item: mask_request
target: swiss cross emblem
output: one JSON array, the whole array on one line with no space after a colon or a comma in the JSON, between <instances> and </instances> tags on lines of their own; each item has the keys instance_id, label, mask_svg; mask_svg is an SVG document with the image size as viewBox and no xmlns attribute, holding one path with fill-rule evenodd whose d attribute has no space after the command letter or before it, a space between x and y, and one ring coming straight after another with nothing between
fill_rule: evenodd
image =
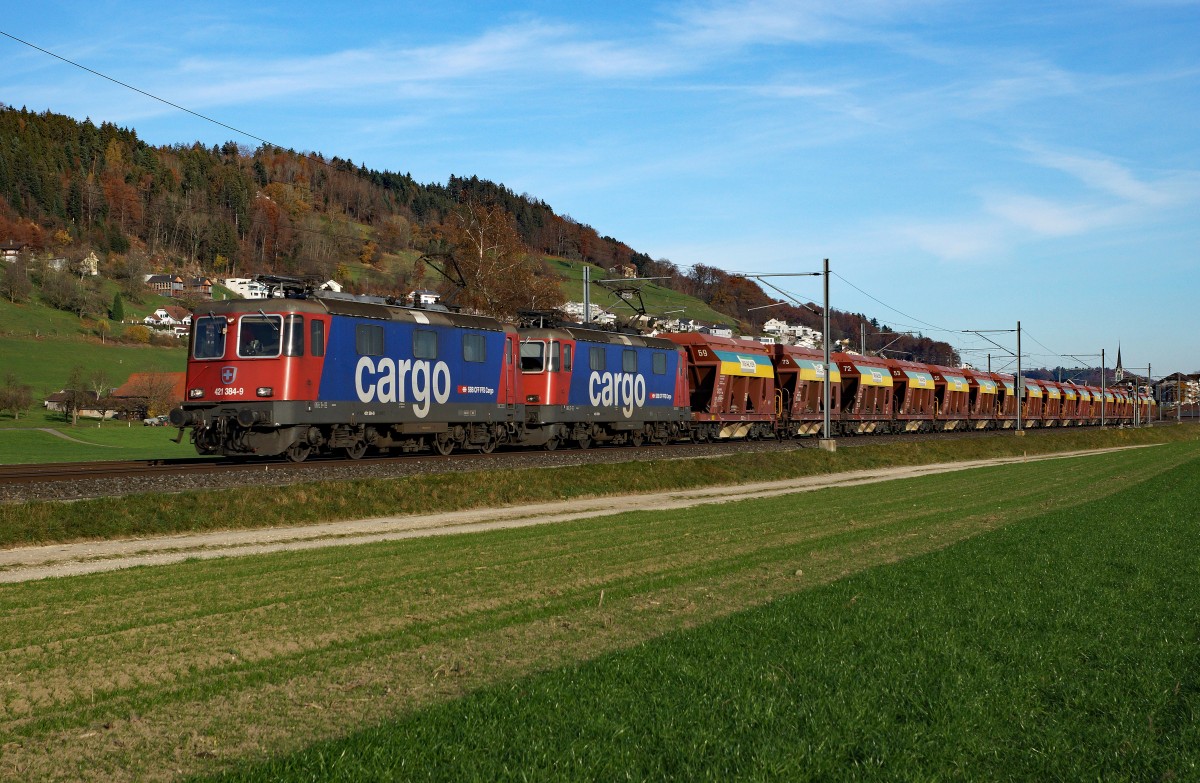
<instances>
[{"instance_id":1,"label":"swiss cross emblem","mask_svg":"<svg viewBox=\"0 0 1200 783\"><path fill-rule=\"evenodd\" d=\"M223 384L228 385L232 384L236 378L237 368L232 366L227 366L222 368L221 373L221 380Z\"/></svg>"}]
</instances>

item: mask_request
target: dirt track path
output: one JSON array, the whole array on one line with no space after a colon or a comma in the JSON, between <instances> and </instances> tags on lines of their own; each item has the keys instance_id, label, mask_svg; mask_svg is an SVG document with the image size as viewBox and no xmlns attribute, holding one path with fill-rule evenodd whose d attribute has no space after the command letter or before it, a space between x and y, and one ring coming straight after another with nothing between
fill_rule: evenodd
<instances>
[{"instance_id":1,"label":"dirt track path","mask_svg":"<svg viewBox=\"0 0 1200 783\"><path fill-rule=\"evenodd\" d=\"M706 487L647 494L618 495L502 508L490 508L412 516L384 517L292 527L225 531L135 539L100 541L0 550L0 584L101 572L138 566L172 564L189 559L206 559L464 533L538 525L645 510L677 510L704 504L770 497L834 487L854 486L1010 463L1075 457L1141 447L1120 448L868 470L732 486Z\"/></svg>"}]
</instances>

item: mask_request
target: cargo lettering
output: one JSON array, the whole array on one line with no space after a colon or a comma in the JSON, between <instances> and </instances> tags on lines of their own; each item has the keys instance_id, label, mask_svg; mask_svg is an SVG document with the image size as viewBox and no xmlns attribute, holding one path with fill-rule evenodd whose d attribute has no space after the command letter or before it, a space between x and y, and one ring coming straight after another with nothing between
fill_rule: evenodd
<instances>
[{"instance_id":1,"label":"cargo lettering","mask_svg":"<svg viewBox=\"0 0 1200 783\"><path fill-rule=\"evenodd\" d=\"M635 407L642 407L646 400L646 382L644 377L639 374L615 373L602 373L593 371L589 377L588 389L590 402L594 406L619 407L626 418L631 417Z\"/></svg>"},{"instance_id":2,"label":"cargo lettering","mask_svg":"<svg viewBox=\"0 0 1200 783\"><path fill-rule=\"evenodd\" d=\"M431 400L443 405L449 400L451 386L450 371L446 363L440 361L432 365L429 361L404 359L396 360L386 357L375 360L368 356L362 356L357 364L355 376L355 386L358 399L363 403L377 402L381 403L412 402L414 414L423 419L429 412Z\"/></svg>"}]
</instances>

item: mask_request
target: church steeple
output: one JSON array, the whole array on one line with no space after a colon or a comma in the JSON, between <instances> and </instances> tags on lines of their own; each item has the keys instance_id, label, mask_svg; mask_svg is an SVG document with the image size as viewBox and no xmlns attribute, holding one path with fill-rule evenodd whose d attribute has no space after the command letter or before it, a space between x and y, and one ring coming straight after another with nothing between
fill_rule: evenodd
<instances>
[{"instance_id":1,"label":"church steeple","mask_svg":"<svg viewBox=\"0 0 1200 783\"><path fill-rule=\"evenodd\" d=\"M1114 376L1114 380L1118 382L1122 381L1124 377L1124 371L1121 354L1121 348L1119 342Z\"/></svg>"}]
</instances>

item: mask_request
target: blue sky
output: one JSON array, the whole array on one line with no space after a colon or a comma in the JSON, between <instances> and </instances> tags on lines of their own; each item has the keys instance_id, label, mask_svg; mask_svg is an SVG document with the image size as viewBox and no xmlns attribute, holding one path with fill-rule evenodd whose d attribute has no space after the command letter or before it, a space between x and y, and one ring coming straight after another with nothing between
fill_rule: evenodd
<instances>
[{"instance_id":1,"label":"blue sky","mask_svg":"<svg viewBox=\"0 0 1200 783\"><path fill-rule=\"evenodd\" d=\"M956 330L1025 328L1026 366L1074 365L1065 355L1123 351L1125 363L1162 373L1200 368L1200 55L1200 3L1195 0L1088 0L1084 2L975 2L839 0L732 2L444 2L436 3L22 3L6 10L0 30L285 148L323 152L437 183L456 173L501 182L657 258L747 272L809 272L832 260L832 305L952 342L982 366L986 342ZM98 78L1 36L0 102L132 127L151 144L257 142ZM814 280L775 281L805 299L821 299ZM993 337L1013 348L1012 334Z\"/></svg>"}]
</instances>

